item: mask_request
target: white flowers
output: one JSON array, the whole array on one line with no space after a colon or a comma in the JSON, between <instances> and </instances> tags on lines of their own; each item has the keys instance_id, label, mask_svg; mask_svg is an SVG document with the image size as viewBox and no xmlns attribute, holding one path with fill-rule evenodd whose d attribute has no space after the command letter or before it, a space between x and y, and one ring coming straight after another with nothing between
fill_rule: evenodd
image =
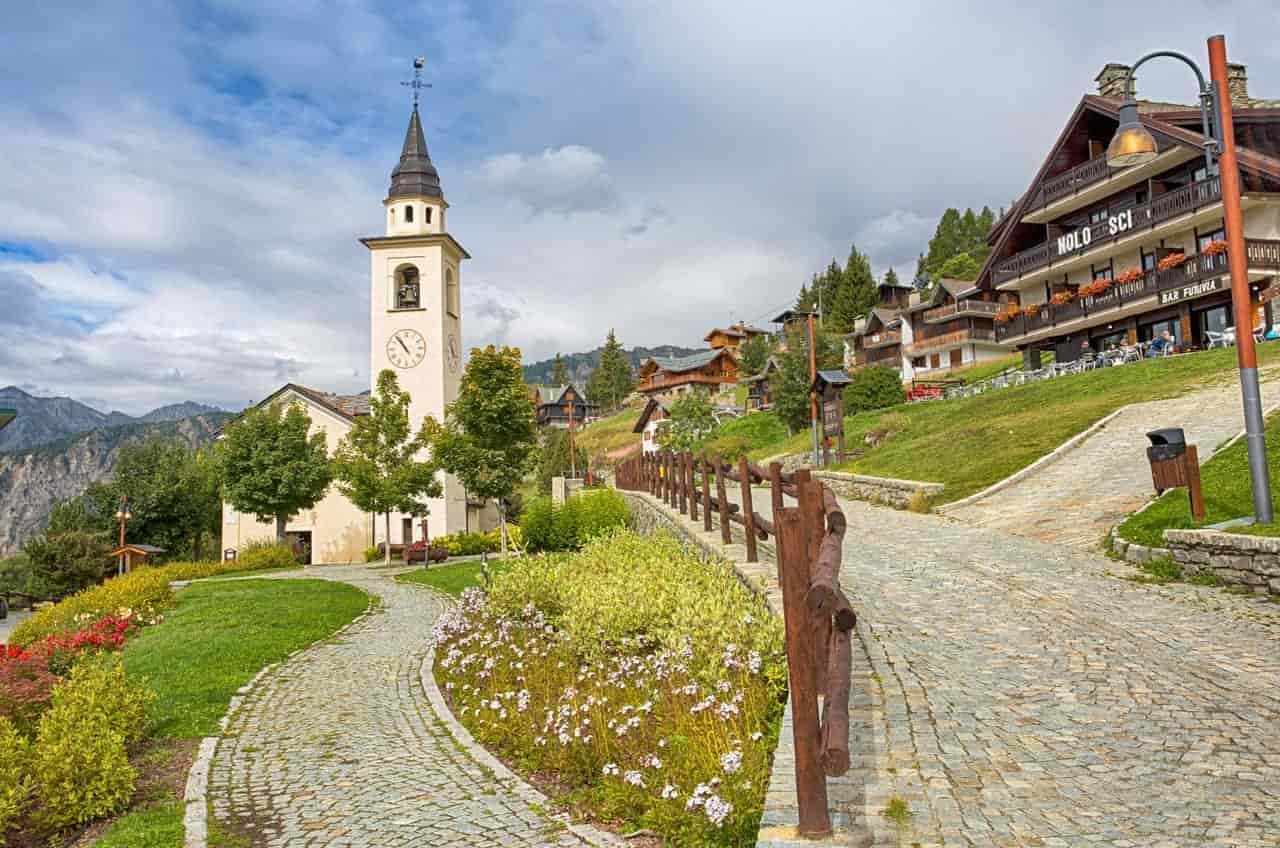
<instances>
[{"instance_id":1,"label":"white flowers","mask_svg":"<svg viewBox=\"0 0 1280 848\"><path fill-rule=\"evenodd\" d=\"M750 737L752 741L759 741L763 736L762 732L757 731L757 732L752 733Z\"/></svg>"},{"instance_id":2,"label":"white flowers","mask_svg":"<svg viewBox=\"0 0 1280 848\"><path fill-rule=\"evenodd\" d=\"M678 787L669 783L664 786L661 795L662 799L667 800L675 800L678 796Z\"/></svg>"},{"instance_id":3,"label":"white flowers","mask_svg":"<svg viewBox=\"0 0 1280 848\"><path fill-rule=\"evenodd\" d=\"M663 764L661 759L654 755L650 754L644 759L644 765L648 768L654 769L656 770L661 769Z\"/></svg>"},{"instance_id":4,"label":"white flowers","mask_svg":"<svg viewBox=\"0 0 1280 848\"><path fill-rule=\"evenodd\" d=\"M717 795L712 795L704 801L704 812L708 819L718 828L722 826L726 818L731 814L733 809L732 804L722 799Z\"/></svg>"},{"instance_id":5,"label":"white flowers","mask_svg":"<svg viewBox=\"0 0 1280 848\"><path fill-rule=\"evenodd\" d=\"M612 775L618 775L620 772L619 768L616 763L610 762L605 764L602 770L603 775L607 776Z\"/></svg>"},{"instance_id":6,"label":"white flowers","mask_svg":"<svg viewBox=\"0 0 1280 848\"><path fill-rule=\"evenodd\" d=\"M633 770L626 771L624 778L625 782L631 785L644 788L646 784L642 775L639 771Z\"/></svg>"},{"instance_id":7,"label":"white flowers","mask_svg":"<svg viewBox=\"0 0 1280 848\"><path fill-rule=\"evenodd\" d=\"M721 769L727 774L733 774L739 771L742 766L742 756L741 752L736 750L723 754L720 758Z\"/></svg>"}]
</instances>

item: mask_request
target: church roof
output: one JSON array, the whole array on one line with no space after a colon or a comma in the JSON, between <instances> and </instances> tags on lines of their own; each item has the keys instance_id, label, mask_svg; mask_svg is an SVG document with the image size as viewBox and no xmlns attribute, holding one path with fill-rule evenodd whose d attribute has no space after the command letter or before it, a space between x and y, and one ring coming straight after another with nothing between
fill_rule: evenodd
<instances>
[{"instance_id":1,"label":"church roof","mask_svg":"<svg viewBox=\"0 0 1280 848\"><path fill-rule=\"evenodd\" d=\"M430 159L417 107L415 106L410 118L399 162L391 174L391 183L388 198L416 196L443 197L438 173Z\"/></svg>"}]
</instances>

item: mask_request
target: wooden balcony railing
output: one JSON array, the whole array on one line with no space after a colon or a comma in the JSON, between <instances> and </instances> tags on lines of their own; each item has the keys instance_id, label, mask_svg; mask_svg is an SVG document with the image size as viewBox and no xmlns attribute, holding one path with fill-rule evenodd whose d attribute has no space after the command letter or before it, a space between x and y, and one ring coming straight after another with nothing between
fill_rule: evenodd
<instances>
[{"instance_id":1,"label":"wooden balcony railing","mask_svg":"<svg viewBox=\"0 0 1280 848\"><path fill-rule=\"evenodd\" d=\"M708 373L702 372L688 372L669 374L659 373L640 381L638 387L640 392L669 388L689 384L719 385L736 379L727 372Z\"/></svg>"},{"instance_id":2,"label":"wooden balcony railing","mask_svg":"<svg viewBox=\"0 0 1280 848\"><path fill-rule=\"evenodd\" d=\"M923 315L924 323L941 323L959 317L971 316L976 317L993 317L1003 309L1002 304L977 300L965 300L960 302L947 305L928 310Z\"/></svg>"},{"instance_id":3,"label":"wooden balcony railing","mask_svg":"<svg viewBox=\"0 0 1280 848\"><path fill-rule=\"evenodd\" d=\"M901 335L900 331L888 331L873 335L867 335L862 337L862 348L868 350L887 347L900 344L901 342Z\"/></svg>"},{"instance_id":4,"label":"wooden balcony railing","mask_svg":"<svg viewBox=\"0 0 1280 848\"><path fill-rule=\"evenodd\" d=\"M906 346L905 351L906 355L914 356L928 352L947 348L973 341L995 341L995 331L991 328L967 328L961 330L944 333L929 337L923 337Z\"/></svg>"},{"instance_id":5,"label":"wooden balcony railing","mask_svg":"<svg viewBox=\"0 0 1280 848\"><path fill-rule=\"evenodd\" d=\"M1043 207L1057 200L1077 192L1110 176L1112 169L1108 166L1105 155L1094 158L1059 175L1045 180L1030 204L1031 208Z\"/></svg>"},{"instance_id":6,"label":"wooden balcony railing","mask_svg":"<svg viewBox=\"0 0 1280 848\"><path fill-rule=\"evenodd\" d=\"M1137 205L1114 216L1119 225L1113 229L1109 221L1089 226L1055 240L1046 242L1007 258L995 266L992 273L994 283L999 284L1037 270L1048 267L1061 258L1074 256L1126 238L1220 201L1221 197L1220 178L1214 176L1160 195L1146 203Z\"/></svg>"},{"instance_id":7,"label":"wooden balcony railing","mask_svg":"<svg viewBox=\"0 0 1280 848\"><path fill-rule=\"evenodd\" d=\"M1009 322L995 324L995 339L1001 342L1088 316L1113 310L1164 291L1229 273L1227 253L1212 255L1196 255L1177 266L1164 270L1154 269L1147 271L1141 279L1126 283L1117 283L1101 295L1077 299L1062 305L1046 304L1032 316L1020 315ZM1280 240L1251 240L1246 240L1247 266L1256 269L1280 269Z\"/></svg>"}]
</instances>

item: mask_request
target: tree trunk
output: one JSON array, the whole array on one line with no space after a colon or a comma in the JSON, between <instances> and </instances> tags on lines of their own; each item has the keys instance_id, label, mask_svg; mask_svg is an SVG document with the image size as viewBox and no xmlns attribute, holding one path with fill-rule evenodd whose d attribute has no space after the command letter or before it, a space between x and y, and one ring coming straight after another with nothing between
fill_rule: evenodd
<instances>
[{"instance_id":1,"label":"tree trunk","mask_svg":"<svg viewBox=\"0 0 1280 848\"><path fill-rule=\"evenodd\" d=\"M506 523L505 516L505 503L500 497L498 500L498 507L500 523L500 547L502 556L505 558L507 554L508 544Z\"/></svg>"},{"instance_id":2,"label":"tree trunk","mask_svg":"<svg viewBox=\"0 0 1280 848\"><path fill-rule=\"evenodd\" d=\"M390 539L390 530L391 524L389 511L384 513L385 519L385 528L386 532L385 541L385 548L384 565L390 565L390 550L391 546Z\"/></svg>"},{"instance_id":3,"label":"tree trunk","mask_svg":"<svg viewBox=\"0 0 1280 848\"><path fill-rule=\"evenodd\" d=\"M197 530L194 534L193 545L193 557L194 561L199 562L201 561L202 547L202 532Z\"/></svg>"},{"instance_id":4,"label":"tree trunk","mask_svg":"<svg viewBox=\"0 0 1280 848\"><path fill-rule=\"evenodd\" d=\"M287 517L279 514L276 518L276 537L278 543L285 543L285 529Z\"/></svg>"}]
</instances>

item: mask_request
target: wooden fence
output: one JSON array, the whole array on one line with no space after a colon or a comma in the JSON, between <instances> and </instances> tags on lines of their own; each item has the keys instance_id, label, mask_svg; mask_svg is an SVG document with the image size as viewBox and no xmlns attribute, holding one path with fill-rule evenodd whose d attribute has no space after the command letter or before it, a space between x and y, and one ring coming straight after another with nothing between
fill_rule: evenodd
<instances>
[{"instance_id":1,"label":"wooden fence","mask_svg":"<svg viewBox=\"0 0 1280 848\"><path fill-rule=\"evenodd\" d=\"M616 485L622 490L648 492L710 532L718 525L722 542L732 543L732 524L742 527L748 562L758 562L758 541L774 540L783 604L795 754L795 778L801 835L815 837L831 833L825 777L843 776L849 769L849 706L852 653L851 632L856 622L855 614L838 581L847 522L832 491L804 470L785 474L777 462L764 469L742 458L732 464L717 456L668 451L634 457L617 466ZM769 484L772 519L762 516L753 509L753 484ZM729 484L738 486L739 504L728 501Z\"/></svg>"}]
</instances>

